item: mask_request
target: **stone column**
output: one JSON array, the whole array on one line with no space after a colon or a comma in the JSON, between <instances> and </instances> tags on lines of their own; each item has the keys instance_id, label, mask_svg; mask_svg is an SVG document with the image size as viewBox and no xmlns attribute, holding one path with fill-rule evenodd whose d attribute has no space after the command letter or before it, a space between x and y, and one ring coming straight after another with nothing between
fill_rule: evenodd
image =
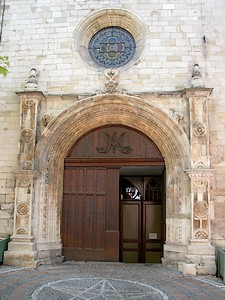
<instances>
[{"instance_id":1,"label":"stone column","mask_svg":"<svg viewBox=\"0 0 225 300\"><path fill-rule=\"evenodd\" d=\"M186 90L186 96L188 97L190 108L190 141L192 165L192 169L186 171L190 179L191 187L191 225L192 223L190 244L188 246L187 257L186 273L193 274L215 274L216 270L215 263L215 250L210 241L211 236L210 225L210 189L214 171L210 167L209 144L209 132L208 115L207 100L211 93L212 89L196 86Z\"/></svg>"},{"instance_id":2,"label":"stone column","mask_svg":"<svg viewBox=\"0 0 225 300\"><path fill-rule=\"evenodd\" d=\"M13 234L11 237L11 241L9 244L9 249L4 256L4 264L11 265L36 266L36 247L32 232L32 221L34 197L34 181L37 176L37 173L34 169L34 162L36 138L38 122L38 118L40 103L44 98L43 92L33 91L17 92L20 102L20 136L18 162L18 170L15 174L16 181L14 213L14 221Z\"/></svg>"}]
</instances>

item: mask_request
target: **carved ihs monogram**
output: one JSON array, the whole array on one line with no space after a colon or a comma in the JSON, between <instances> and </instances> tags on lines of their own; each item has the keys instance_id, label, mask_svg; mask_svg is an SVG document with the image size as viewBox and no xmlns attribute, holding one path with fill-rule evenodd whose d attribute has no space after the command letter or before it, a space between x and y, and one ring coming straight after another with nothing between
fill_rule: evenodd
<instances>
[{"instance_id":1,"label":"carved ihs monogram","mask_svg":"<svg viewBox=\"0 0 225 300\"><path fill-rule=\"evenodd\" d=\"M105 133L106 139L106 146L104 147L100 147L96 148L97 152L100 153L107 153L111 150L114 154L116 151L116 149L122 153L124 154L128 154L132 152L133 148L132 148L128 146L124 146L123 142L124 138L124 136L126 133L127 132L122 133L119 137L115 131L112 136L108 136L110 135L107 133Z\"/></svg>"}]
</instances>

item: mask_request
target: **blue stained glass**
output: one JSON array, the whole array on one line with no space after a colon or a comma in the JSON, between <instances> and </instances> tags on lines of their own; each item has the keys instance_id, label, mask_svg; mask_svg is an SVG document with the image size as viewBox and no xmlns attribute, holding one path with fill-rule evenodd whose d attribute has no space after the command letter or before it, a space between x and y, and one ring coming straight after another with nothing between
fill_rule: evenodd
<instances>
[{"instance_id":1,"label":"blue stained glass","mask_svg":"<svg viewBox=\"0 0 225 300\"><path fill-rule=\"evenodd\" d=\"M128 63L133 57L135 53L136 47L135 41L132 35L126 30L122 28L118 27L106 27L95 34L90 40L88 48L90 55L94 62L103 67L108 68L115 68L120 67Z\"/></svg>"}]
</instances>

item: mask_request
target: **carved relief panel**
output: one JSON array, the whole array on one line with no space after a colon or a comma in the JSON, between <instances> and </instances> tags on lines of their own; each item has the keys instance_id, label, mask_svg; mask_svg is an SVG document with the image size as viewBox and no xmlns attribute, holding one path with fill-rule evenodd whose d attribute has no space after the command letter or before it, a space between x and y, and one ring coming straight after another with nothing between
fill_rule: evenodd
<instances>
[{"instance_id":1,"label":"carved relief panel","mask_svg":"<svg viewBox=\"0 0 225 300\"><path fill-rule=\"evenodd\" d=\"M20 136L19 159L19 166L21 170L33 170L33 164L35 145L36 140L37 124L40 101L43 97L43 94L39 92L28 93L19 93L20 103Z\"/></svg>"},{"instance_id":2,"label":"carved relief panel","mask_svg":"<svg viewBox=\"0 0 225 300\"><path fill-rule=\"evenodd\" d=\"M191 153L192 157L193 165L197 162L202 162L206 168L210 168L209 159L209 138L208 117L207 98L211 93L211 89L200 88L202 89L191 89L186 91L186 95L187 95L189 99L190 109L190 135Z\"/></svg>"},{"instance_id":3,"label":"carved relief panel","mask_svg":"<svg viewBox=\"0 0 225 300\"><path fill-rule=\"evenodd\" d=\"M213 170L208 169L194 169L196 170L191 170L187 172L191 180L191 196L193 212L192 215L192 224L193 228L192 233L192 240L208 240L210 237L210 209L209 211L210 203L210 194L209 192L211 179L213 175Z\"/></svg>"},{"instance_id":4,"label":"carved relief panel","mask_svg":"<svg viewBox=\"0 0 225 300\"><path fill-rule=\"evenodd\" d=\"M32 207L32 203L33 183L33 176L34 176L33 172L25 171L23 171L27 173L22 175L23 174L17 173L16 176L16 189L15 202L14 225L14 232L13 237L23 237L25 236L30 238L31 236L31 218L32 210L31 212Z\"/></svg>"}]
</instances>

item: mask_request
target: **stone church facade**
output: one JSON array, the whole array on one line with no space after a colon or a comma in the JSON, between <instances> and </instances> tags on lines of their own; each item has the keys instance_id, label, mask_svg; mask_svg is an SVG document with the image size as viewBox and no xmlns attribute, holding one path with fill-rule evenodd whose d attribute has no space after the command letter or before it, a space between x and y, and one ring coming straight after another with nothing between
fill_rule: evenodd
<instances>
[{"instance_id":1,"label":"stone church facade","mask_svg":"<svg viewBox=\"0 0 225 300\"><path fill-rule=\"evenodd\" d=\"M121 246L121 208L122 198L119 181L122 176L121 170L128 167L134 179L138 177L135 168L142 172L149 170L148 178L161 175L163 182L162 210L160 210L162 234L153 226L144 239L146 244L162 243L161 260L164 265L171 265L188 274L216 274L215 251L217 246L225 247L225 138L224 134L225 118L224 94L225 90L225 51L224 24L225 4L223 0L146 1L108 0L98 1L72 0L66 1L50 0L22 1L9 0L0 4L2 22L0 50L1 55L8 55L10 60L9 75L5 78L0 78L1 86L0 183L0 234L11 233L11 239L8 250L4 255L4 263L9 265L30 266L46 263L62 262L67 255L65 234L72 239L69 227L65 229L65 219L71 218L72 206L65 210L69 176L65 175L68 168L79 173L74 182L84 181L87 186L94 175L83 175L92 171L106 174L98 182L100 191L106 177L105 192L76 190L77 200L82 193L83 201L88 197L92 204L96 199L96 206L90 213L88 203L82 211L75 209L71 225L76 220L87 220L86 226L95 219L89 229L81 231L79 223L72 233L75 243L86 236L104 236L100 246L74 246L72 259L76 259L77 250L87 254L80 256L85 260L95 260L94 252L98 260L123 261L123 253L119 254ZM136 148L131 139L139 134L138 141L147 140L142 154L133 154ZM100 147L106 140L98 138L101 134L100 130L104 131L108 138L107 151ZM103 31L116 27L117 33L113 38ZM147 148L151 143L157 150L147 152ZM85 138L92 133L93 137L85 145ZM130 239L128 244L135 244L134 239ZM116 183L109 184L109 178ZM126 140L129 133L131 138Z\"/></svg>"}]
</instances>

